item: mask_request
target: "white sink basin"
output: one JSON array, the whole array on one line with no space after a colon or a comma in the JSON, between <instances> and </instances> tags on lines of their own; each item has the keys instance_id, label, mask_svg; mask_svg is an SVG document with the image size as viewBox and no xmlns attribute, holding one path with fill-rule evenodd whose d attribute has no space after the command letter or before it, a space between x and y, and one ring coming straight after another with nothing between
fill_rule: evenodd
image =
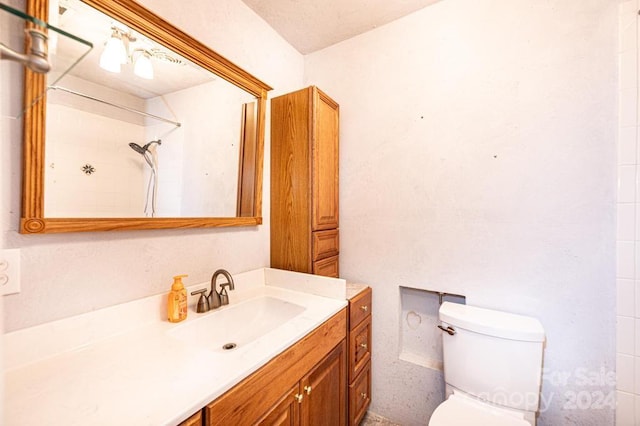
<instances>
[{"instance_id":1,"label":"white sink basin","mask_svg":"<svg viewBox=\"0 0 640 426\"><path fill-rule=\"evenodd\" d=\"M272 296L261 296L236 304L232 304L204 314L197 314L191 313L191 315L200 315L197 319L177 326L168 332L172 337L187 343L218 352L232 352L236 348L241 348L265 335L305 311L305 307Z\"/></svg>"}]
</instances>

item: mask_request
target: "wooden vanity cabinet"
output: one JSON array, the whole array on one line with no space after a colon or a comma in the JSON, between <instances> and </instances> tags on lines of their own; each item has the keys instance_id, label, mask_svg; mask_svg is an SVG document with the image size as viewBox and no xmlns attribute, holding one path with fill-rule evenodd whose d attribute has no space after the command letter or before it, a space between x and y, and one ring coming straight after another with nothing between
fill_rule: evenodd
<instances>
[{"instance_id":1,"label":"wooden vanity cabinet","mask_svg":"<svg viewBox=\"0 0 640 426\"><path fill-rule=\"evenodd\" d=\"M346 425L346 343L343 341L294 387L290 389L278 402L257 424L262 425Z\"/></svg>"},{"instance_id":2,"label":"wooden vanity cabinet","mask_svg":"<svg viewBox=\"0 0 640 426\"><path fill-rule=\"evenodd\" d=\"M348 326L349 346L349 372L348 376L349 388L349 426L358 426L365 415L371 400L371 313L372 291L371 287L367 287L349 299L349 322Z\"/></svg>"},{"instance_id":3,"label":"wooden vanity cabinet","mask_svg":"<svg viewBox=\"0 0 640 426\"><path fill-rule=\"evenodd\" d=\"M339 105L318 88L314 86L271 99L271 267L333 277L338 277L339 233L338 201L339 112Z\"/></svg>"},{"instance_id":4,"label":"wooden vanity cabinet","mask_svg":"<svg viewBox=\"0 0 640 426\"><path fill-rule=\"evenodd\" d=\"M345 308L297 343L283 352L230 390L204 408L204 425L298 425L346 425L347 417L346 407L347 395L346 379L347 375L347 352L346 341L347 319Z\"/></svg>"}]
</instances>

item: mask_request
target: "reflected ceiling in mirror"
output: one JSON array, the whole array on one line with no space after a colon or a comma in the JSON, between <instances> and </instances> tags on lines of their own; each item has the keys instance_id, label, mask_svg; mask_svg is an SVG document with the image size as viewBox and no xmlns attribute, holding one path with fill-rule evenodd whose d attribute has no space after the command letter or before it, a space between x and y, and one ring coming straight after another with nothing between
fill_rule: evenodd
<instances>
[{"instance_id":1,"label":"reflected ceiling in mirror","mask_svg":"<svg viewBox=\"0 0 640 426\"><path fill-rule=\"evenodd\" d=\"M25 178L22 232L64 232L96 230L245 225L260 224L265 93L269 87L132 1L60 0L48 2L49 20L66 31L83 37L93 43L94 49L69 73L63 76L51 74L38 81L39 76L27 72L24 97L30 99L32 83L44 84L47 89L45 98L28 111L25 121ZM77 55L76 46L53 37L50 46L51 60L63 63ZM43 9L44 1L30 0L30 8Z\"/></svg>"}]
</instances>

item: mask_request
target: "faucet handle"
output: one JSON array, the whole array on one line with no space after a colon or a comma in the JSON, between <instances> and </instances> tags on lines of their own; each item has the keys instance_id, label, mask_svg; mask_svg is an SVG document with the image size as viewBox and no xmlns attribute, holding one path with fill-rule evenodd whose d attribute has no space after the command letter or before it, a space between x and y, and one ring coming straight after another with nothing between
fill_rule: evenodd
<instances>
[{"instance_id":1,"label":"faucet handle","mask_svg":"<svg viewBox=\"0 0 640 426\"><path fill-rule=\"evenodd\" d=\"M205 288L203 289L192 292L191 291L191 295L195 295L200 294L200 296L197 303L197 307L196 312L198 313L202 313L207 312L210 310L209 301L206 295L206 293L207 289Z\"/></svg>"},{"instance_id":2,"label":"faucet handle","mask_svg":"<svg viewBox=\"0 0 640 426\"><path fill-rule=\"evenodd\" d=\"M219 294L220 296L221 301L221 305L228 305L229 301L229 297L228 295L227 288L231 288L231 284L229 283L225 283L220 285L221 290Z\"/></svg>"}]
</instances>

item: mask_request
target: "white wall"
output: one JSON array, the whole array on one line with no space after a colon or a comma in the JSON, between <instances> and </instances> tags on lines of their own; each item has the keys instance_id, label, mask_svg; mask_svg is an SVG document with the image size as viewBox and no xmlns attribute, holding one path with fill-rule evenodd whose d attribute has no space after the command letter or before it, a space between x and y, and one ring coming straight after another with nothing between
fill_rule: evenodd
<instances>
[{"instance_id":1,"label":"white wall","mask_svg":"<svg viewBox=\"0 0 640 426\"><path fill-rule=\"evenodd\" d=\"M216 80L148 100L146 111L164 117L174 117L183 124L178 128L164 123L150 127L147 140L162 139L162 146L158 148L159 174L158 205L157 216L163 217L180 216L200 217L204 216L223 217L235 216L236 212L239 162L240 137L242 125L242 104L256 100L254 96L221 79ZM181 200L175 212L176 198ZM210 194L202 198L201 194Z\"/></svg>"},{"instance_id":2,"label":"white wall","mask_svg":"<svg viewBox=\"0 0 640 426\"><path fill-rule=\"evenodd\" d=\"M223 267L233 273L269 265L269 166L265 163L263 206L264 224L257 227L218 229L88 233L53 235L21 235L17 233L20 215L21 181L21 131L19 122L10 122L7 136L0 143L9 156L3 160L0 181L4 208L1 213L2 234L8 248L22 248L22 290L20 294L5 297L5 329L9 331L167 291L175 274L186 273L190 275L186 282L194 283L208 280L215 269ZM214 2L195 0L183 1L178 8L174 0L146 0L141 3L275 88L269 95L274 96L302 87L303 58L264 22L239 0L222 0ZM19 70L3 78L0 97L10 96L12 101L20 103L22 75ZM12 0L9 4L24 11L24 1ZM269 158L269 131L267 127L265 158Z\"/></svg>"},{"instance_id":3,"label":"white wall","mask_svg":"<svg viewBox=\"0 0 640 426\"><path fill-rule=\"evenodd\" d=\"M621 4L619 19L619 127L618 162L617 236L617 343L616 348L617 392L618 408L616 414L616 425L621 426L634 426L640 422L640 296L640 260L638 246L640 239L640 228L638 224L639 200L636 182L638 174L638 124L638 24L638 0L629 0Z\"/></svg>"},{"instance_id":4,"label":"white wall","mask_svg":"<svg viewBox=\"0 0 640 426\"><path fill-rule=\"evenodd\" d=\"M612 423L615 310L615 208L617 2L606 0L446 0L376 30L305 57L305 80L322 88L341 105L340 185L341 275L349 280L369 283L373 288L373 411L405 425L424 425L443 396L441 372L399 360L400 285L463 294L469 304L537 316L547 331L541 425L575 424L600 426ZM602 373L609 379L586 383L583 375ZM576 397L589 398L589 405L575 403Z\"/></svg>"}]
</instances>

